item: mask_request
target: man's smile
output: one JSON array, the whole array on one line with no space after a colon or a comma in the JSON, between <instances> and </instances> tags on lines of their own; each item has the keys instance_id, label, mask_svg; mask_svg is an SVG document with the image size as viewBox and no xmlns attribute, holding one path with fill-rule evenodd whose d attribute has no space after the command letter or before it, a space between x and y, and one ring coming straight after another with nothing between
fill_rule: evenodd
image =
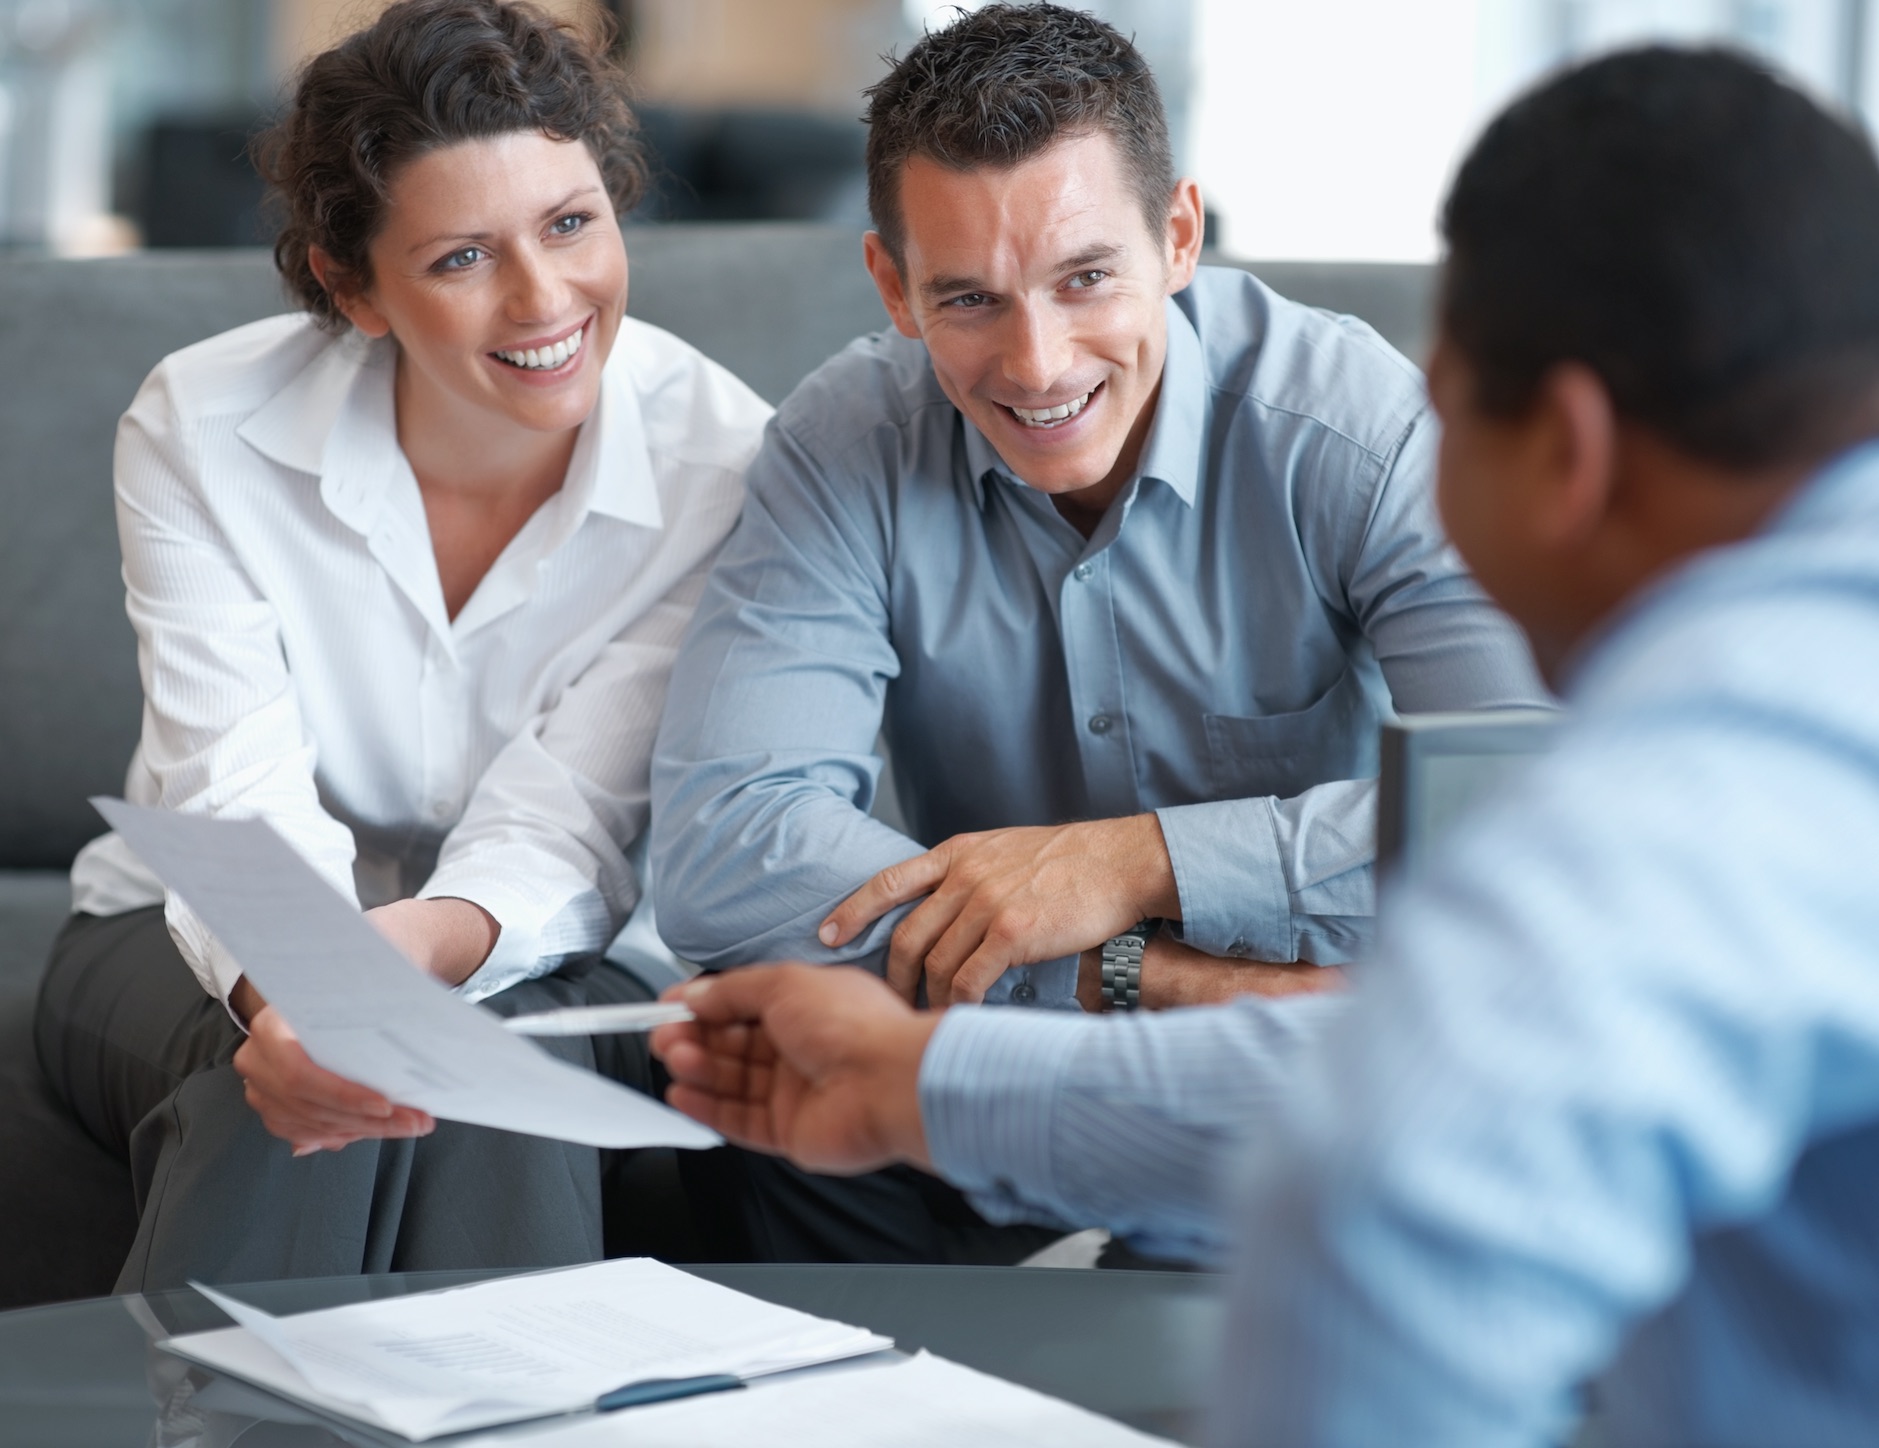
<instances>
[{"instance_id":1,"label":"man's smile","mask_svg":"<svg viewBox=\"0 0 1879 1448\"><path fill-rule=\"evenodd\" d=\"M1104 384L1100 384L1065 403L1043 408L1029 409L1007 404L1001 404L1023 425L1029 428L1047 429L1057 427L1077 416L1096 395Z\"/></svg>"}]
</instances>

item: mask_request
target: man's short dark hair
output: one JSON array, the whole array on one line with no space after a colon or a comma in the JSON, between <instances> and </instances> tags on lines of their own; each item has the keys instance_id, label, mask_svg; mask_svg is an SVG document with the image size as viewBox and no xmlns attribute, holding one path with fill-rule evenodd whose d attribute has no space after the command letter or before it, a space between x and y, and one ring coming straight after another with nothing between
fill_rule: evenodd
<instances>
[{"instance_id":1,"label":"man's short dark hair","mask_svg":"<svg viewBox=\"0 0 1879 1448\"><path fill-rule=\"evenodd\" d=\"M1548 369L1571 360L1599 374L1618 412L1688 454L1737 471L1814 460L1851 443L1866 431L1879 375L1879 167L1865 138L1750 58L1724 51L1654 47L1615 54L1570 71L1521 99L1490 125L1459 170L1442 217L1448 251L1441 306L1441 327L1477 375L1477 404L1492 415L1515 416L1529 408Z\"/></svg>"},{"instance_id":2,"label":"man's short dark hair","mask_svg":"<svg viewBox=\"0 0 1879 1448\"><path fill-rule=\"evenodd\" d=\"M960 171L986 167L1010 167L1037 155L1059 139L1097 133L1110 135L1126 166L1151 234L1159 236L1166 225L1175 179L1164 106L1150 68L1127 37L1092 15L1056 5L996 3L967 14L917 42L883 80L866 92L868 202L875 227L898 264L905 252L899 190L903 166L917 155Z\"/></svg>"}]
</instances>

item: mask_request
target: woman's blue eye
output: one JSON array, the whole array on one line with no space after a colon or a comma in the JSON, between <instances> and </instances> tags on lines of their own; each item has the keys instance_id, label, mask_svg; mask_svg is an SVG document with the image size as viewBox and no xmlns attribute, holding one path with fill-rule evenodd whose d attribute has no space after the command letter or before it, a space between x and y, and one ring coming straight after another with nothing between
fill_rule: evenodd
<instances>
[{"instance_id":1,"label":"woman's blue eye","mask_svg":"<svg viewBox=\"0 0 1879 1448\"><path fill-rule=\"evenodd\" d=\"M463 269L473 265L484 257L485 253L481 247L471 246L450 254L442 259L437 265L438 270L452 270Z\"/></svg>"},{"instance_id":2,"label":"woman's blue eye","mask_svg":"<svg viewBox=\"0 0 1879 1448\"><path fill-rule=\"evenodd\" d=\"M574 213L557 219L550 228L553 234L563 236L572 235L582 228L590 218L586 214Z\"/></svg>"}]
</instances>

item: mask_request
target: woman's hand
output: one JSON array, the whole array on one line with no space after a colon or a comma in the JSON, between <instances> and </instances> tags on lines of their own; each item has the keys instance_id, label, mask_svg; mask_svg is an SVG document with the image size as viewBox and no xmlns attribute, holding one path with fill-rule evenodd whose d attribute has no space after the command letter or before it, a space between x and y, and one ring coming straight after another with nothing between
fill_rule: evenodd
<instances>
[{"instance_id":1,"label":"woman's hand","mask_svg":"<svg viewBox=\"0 0 1879 1448\"><path fill-rule=\"evenodd\" d=\"M263 1001L244 978L231 995L231 1004L253 1008L247 1017L250 1035L235 1055L233 1065L244 1081L246 1102L259 1114L270 1133L291 1143L297 1157L321 1150L337 1150L359 1139L422 1136L434 1129L434 1120L424 1112L394 1104L379 1093L327 1071L313 1063L286 1022Z\"/></svg>"},{"instance_id":2,"label":"woman's hand","mask_svg":"<svg viewBox=\"0 0 1879 1448\"><path fill-rule=\"evenodd\" d=\"M433 1119L424 1112L395 1104L377 1092L321 1068L311 1060L288 1024L275 1013L245 977L232 990L229 1003L248 1025L250 1036L234 1056L234 1067L244 1080L246 1098L271 1133L292 1143L296 1155L341 1148L355 1140L425 1135L435 1128ZM402 900L366 912L366 918L414 965L448 985L457 986L480 966L494 946L500 928L489 913L466 899Z\"/></svg>"},{"instance_id":3,"label":"woman's hand","mask_svg":"<svg viewBox=\"0 0 1879 1448\"><path fill-rule=\"evenodd\" d=\"M488 911L466 899L448 897L436 899L410 899L397 901L365 912L366 918L418 968L453 988L466 980L486 961L500 934L500 926Z\"/></svg>"}]
</instances>

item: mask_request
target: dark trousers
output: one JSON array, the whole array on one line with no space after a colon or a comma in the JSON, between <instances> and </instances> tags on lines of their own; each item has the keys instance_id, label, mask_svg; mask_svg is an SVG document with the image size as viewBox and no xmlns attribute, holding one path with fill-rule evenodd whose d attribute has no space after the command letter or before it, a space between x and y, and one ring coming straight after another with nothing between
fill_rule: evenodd
<instances>
[{"instance_id":1,"label":"dark trousers","mask_svg":"<svg viewBox=\"0 0 1879 1448\"><path fill-rule=\"evenodd\" d=\"M214 1283L426 1269L540 1268L598 1260L607 1248L661 1251L676 1238L678 1259L711 1261L1014 1263L1060 1235L1049 1228L992 1226L944 1182L905 1167L854 1178L822 1177L738 1148L677 1153L689 1228L674 1235L669 1223L635 1221L653 1153L618 1153L443 1120L423 1139L361 1142L296 1160L247 1105L231 1060L243 1038L220 1003L205 994L168 934L160 906L109 917L72 916L54 946L35 1015L36 1050L52 1089L99 1143L130 1163L139 1227L116 1288L123 1293L179 1286L191 1277ZM648 998L639 982L607 963L589 958L509 989L483 1003L502 1014ZM542 1040L555 1055L660 1095L665 1081L641 1034Z\"/></svg>"},{"instance_id":2,"label":"dark trousers","mask_svg":"<svg viewBox=\"0 0 1879 1448\"><path fill-rule=\"evenodd\" d=\"M805 1172L780 1159L726 1147L717 1151L683 1154L680 1165L703 1234L748 1261L775 1262L1013 1265L1064 1235L1060 1228L1025 1225L994 1225L980 1215L961 1192L937 1178L910 1167L897 1167L852 1177L832 1177Z\"/></svg>"},{"instance_id":3,"label":"dark trousers","mask_svg":"<svg viewBox=\"0 0 1879 1448\"><path fill-rule=\"evenodd\" d=\"M243 1037L220 1004L204 993L168 935L160 907L109 917L73 916L55 943L34 1021L37 1052L52 1088L96 1140L130 1162L140 1227L116 1288L121 1292L178 1286L191 1277L223 1282L439 1268L550 1267L599 1259L603 1251L602 1177L611 1155L592 1148L442 1120L427 1138L363 1142L297 1159L247 1105L231 1060ZM486 1003L501 1014L647 998L645 989L616 967L590 959L503 992ZM656 1086L644 1036L622 1035L545 1041L557 1055L645 1090Z\"/></svg>"}]
</instances>

